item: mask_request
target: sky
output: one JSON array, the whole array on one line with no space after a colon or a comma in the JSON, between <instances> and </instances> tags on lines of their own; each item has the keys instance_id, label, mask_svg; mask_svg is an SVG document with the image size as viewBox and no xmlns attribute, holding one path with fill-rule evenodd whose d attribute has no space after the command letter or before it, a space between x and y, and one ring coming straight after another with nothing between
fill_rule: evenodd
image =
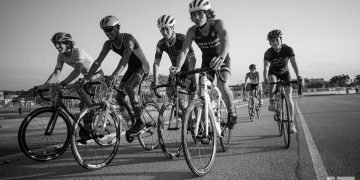
<instances>
[{"instance_id":1,"label":"sky","mask_svg":"<svg viewBox=\"0 0 360 180\"><path fill-rule=\"evenodd\" d=\"M26 90L36 85L43 84L55 68L57 51L49 39L57 32L68 32L72 34L77 46L88 52L95 60L98 56L102 47L107 38L99 26L100 19L108 15L113 15L119 18L121 22L121 32L131 33L139 42L152 69L156 44L162 37L156 25L157 19L164 14L169 14L175 17L176 21L175 32L185 34L188 28L193 25L188 10L189 0L60 0L0 0L0 90ZM346 74L353 78L360 73L360 18L360 1L355 0L243 0L209 0L218 19L222 19L229 35L230 43L229 53L231 60L232 75L230 81L230 85L243 83L250 64L256 64L262 78L264 53L270 46L266 38L268 32L273 29L281 29L283 33L283 42L293 48L301 76L305 78L323 78L327 80L336 75ZM102 67L106 74L111 74L121 57L111 51L104 61ZM168 56L164 53L160 66L160 73L167 75L170 64ZM197 59L197 67L201 66L201 51L193 41L193 46ZM65 64L59 80L64 79L73 69ZM293 70L290 66L291 76L295 77Z\"/></svg>"}]
</instances>

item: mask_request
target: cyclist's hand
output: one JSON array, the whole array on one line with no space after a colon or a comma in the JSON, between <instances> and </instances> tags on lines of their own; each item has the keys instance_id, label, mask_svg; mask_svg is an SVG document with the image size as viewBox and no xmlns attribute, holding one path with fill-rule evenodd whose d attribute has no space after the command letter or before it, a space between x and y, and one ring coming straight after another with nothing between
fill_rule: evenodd
<instances>
[{"instance_id":1,"label":"cyclist's hand","mask_svg":"<svg viewBox=\"0 0 360 180\"><path fill-rule=\"evenodd\" d=\"M172 75L174 75L178 72L180 71L177 69L180 69L175 66L171 66L169 69L169 70Z\"/></svg>"},{"instance_id":2,"label":"cyclist's hand","mask_svg":"<svg viewBox=\"0 0 360 180\"><path fill-rule=\"evenodd\" d=\"M223 63L224 59L224 58L220 56L216 57L213 57L210 63L210 67L215 70L221 69L220 68Z\"/></svg>"},{"instance_id":3,"label":"cyclist's hand","mask_svg":"<svg viewBox=\"0 0 360 180\"><path fill-rule=\"evenodd\" d=\"M155 90L155 86L156 88L157 84L154 80L154 82L151 82L150 87L154 92Z\"/></svg>"},{"instance_id":4,"label":"cyclist's hand","mask_svg":"<svg viewBox=\"0 0 360 180\"><path fill-rule=\"evenodd\" d=\"M303 80L301 76L297 76L297 78L299 85L303 86Z\"/></svg>"},{"instance_id":5,"label":"cyclist's hand","mask_svg":"<svg viewBox=\"0 0 360 180\"><path fill-rule=\"evenodd\" d=\"M88 81L89 83L89 80L85 78L80 78L78 81L80 85L83 85L87 83Z\"/></svg>"}]
</instances>

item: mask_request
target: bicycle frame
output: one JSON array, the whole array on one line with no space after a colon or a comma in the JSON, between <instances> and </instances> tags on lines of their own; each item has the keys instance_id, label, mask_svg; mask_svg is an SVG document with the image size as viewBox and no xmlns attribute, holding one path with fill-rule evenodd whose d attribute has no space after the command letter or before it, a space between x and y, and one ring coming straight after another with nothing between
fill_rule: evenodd
<instances>
[{"instance_id":1,"label":"bicycle frame","mask_svg":"<svg viewBox=\"0 0 360 180\"><path fill-rule=\"evenodd\" d=\"M204 99L205 105L204 109L205 119L205 135L208 136L209 134L209 122L214 121L215 126L217 134L220 137L222 137L221 132L220 119L217 117L216 117L212 107L211 109L211 99L209 93L208 94L209 90L210 90L216 86L208 80L205 73L200 73L200 97ZM201 116L197 116L195 130L195 136L199 135L198 134L200 121L201 121ZM201 110L197 113L201 114L202 112L202 110ZM208 113L209 115L210 113L210 121L209 118ZM220 98L221 96L221 92L219 92L220 94ZM221 99L220 102L221 104Z\"/></svg>"}]
</instances>

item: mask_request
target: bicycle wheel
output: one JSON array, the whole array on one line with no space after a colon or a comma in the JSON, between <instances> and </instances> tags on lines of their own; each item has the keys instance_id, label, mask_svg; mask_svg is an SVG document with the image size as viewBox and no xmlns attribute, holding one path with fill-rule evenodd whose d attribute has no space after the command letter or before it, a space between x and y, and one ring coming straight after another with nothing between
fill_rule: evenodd
<instances>
[{"instance_id":1,"label":"bicycle wheel","mask_svg":"<svg viewBox=\"0 0 360 180\"><path fill-rule=\"evenodd\" d=\"M249 99L248 104L248 108L249 116L251 121L254 121L255 116L254 111L254 101L252 97L250 98Z\"/></svg>"},{"instance_id":2,"label":"bicycle wheel","mask_svg":"<svg viewBox=\"0 0 360 180\"><path fill-rule=\"evenodd\" d=\"M220 118L221 132L220 143L223 150L225 152L229 149L231 141L231 132L232 130L227 127L228 115L227 109L223 100L221 100L220 109Z\"/></svg>"},{"instance_id":3,"label":"bicycle wheel","mask_svg":"<svg viewBox=\"0 0 360 180\"><path fill-rule=\"evenodd\" d=\"M289 115L289 111L287 101L286 97L282 98L282 108L281 112L282 120L282 132L284 139L285 147L288 148L289 148L290 144L290 132Z\"/></svg>"},{"instance_id":4,"label":"bicycle wheel","mask_svg":"<svg viewBox=\"0 0 360 180\"><path fill-rule=\"evenodd\" d=\"M87 169L96 169L101 168L109 164L115 156L117 152L120 141L120 128L118 122L119 122L116 115L116 112L112 110L106 112L106 105L103 103L96 104L92 104L81 112L78 119L74 123L73 127L73 131L71 141L71 148L74 156L79 165Z\"/></svg>"},{"instance_id":5,"label":"bicycle wheel","mask_svg":"<svg viewBox=\"0 0 360 180\"><path fill-rule=\"evenodd\" d=\"M160 109L158 105L154 102L150 101L145 103L142 109L141 117L144 122L146 125L145 131L138 136L139 143L140 143L142 147L146 150L151 150L156 149L159 144L159 142L157 132L157 122L159 114Z\"/></svg>"},{"instance_id":6,"label":"bicycle wheel","mask_svg":"<svg viewBox=\"0 0 360 180\"><path fill-rule=\"evenodd\" d=\"M259 102L258 101L255 105L255 110L256 118L259 119L260 119L261 115L261 106Z\"/></svg>"},{"instance_id":7,"label":"bicycle wheel","mask_svg":"<svg viewBox=\"0 0 360 180\"><path fill-rule=\"evenodd\" d=\"M182 139L183 149L186 161L188 166L193 173L197 176L202 176L208 173L213 165L216 153L216 132L215 128L214 121L209 119L208 135L206 135L205 123L203 120L205 116L203 112L205 106L203 99L196 99L191 102L188 107L186 111L182 128ZM194 114L196 121L195 125L188 125L189 121L192 119ZM196 126L199 129L196 133Z\"/></svg>"},{"instance_id":8,"label":"bicycle wheel","mask_svg":"<svg viewBox=\"0 0 360 180\"><path fill-rule=\"evenodd\" d=\"M274 118L278 125L279 132L279 136L282 136L282 123L281 108L282 108L281 105L280 100L277 99L276 102L276 109L275 113Z\"/></svg>"},{"instance_id":9,"label":"bicycle wheel","mask_svg":"<svg viewBox=\"0 0 360 180\"><path fill-rule=\"evenodd\" d=\"M179 118L179 115L177 118L176 112L178 112L174 103L170 102L165 102L162 106L159 116L158 121L158 127L157 125L159 142L161 148L163 152L167 158L172 159L175 157L179 157L180 156L180 152L182 148L181 141L181 132L182 122Z\"/></svg>"},{"instance_id":10,"label":"bicycle wheel","mask_svg":"<svg viewBox=\"0 0 360 180\"><path fill-rule=\"evenodd\" d=\"M69 145L70 139L71 127L71 123L67 115L63 111L56 109L52 107L43 107L45 108L40 108L33 111L28 115L25 118L21 124L18 131L18 141L20 148L25 155L29 158L33 160L40 161L45 161L52 160L57 158L64 153Z\"/></svg>"}]
</instances>

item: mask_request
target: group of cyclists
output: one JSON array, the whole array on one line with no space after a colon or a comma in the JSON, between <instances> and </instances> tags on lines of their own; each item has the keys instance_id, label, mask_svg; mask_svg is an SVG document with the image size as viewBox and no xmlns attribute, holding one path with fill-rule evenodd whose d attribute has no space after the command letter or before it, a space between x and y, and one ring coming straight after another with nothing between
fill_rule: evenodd
<instances>
[{"instance_id":1,"label":"group of cyclists","mask_svg":"<svg viewBox=\"0 0 360 180\"><path fill-rule=\"evenodd\" d=\"M117 89L117 95L116 99L120 106L121 99L124 99L127 93L136 118L136 122L128 131L132 133L136 133L142 129L145 125L141 118L141 112L138 98L135 92L135 87L139 85L149 73L150 69L149 61L147 60L139 43L132 34L122 32L120 22L118 18L114 16L107 16L100 20L100 27L108 38L104 43L101 51L99 55L95 60L84 50L75 46L75 42L69 33L59 32L53 35L51 40L56 48L59 52L55 69L43 86L47 86L57 80L65 62L75 69L58 85L65 86L77 78L81 74L85 75L83 79L71 85L83 100L83 107L89 106L91 103L90 97L80 88L81 84L91 81L104 80L104 73L101 68L101 64L111 49L122 57L110 77L110 80L117 79L127 65L127 69ZM217 80L217 86L221 92L224 101L228 111L228 128L232 130L237 120L236 109L234 105L232 92L229 87L229 81L231 74L231 59L229 55L229 36L223 20L219 19L215 19L215 14L211 7L209 0L193 0L189 5L189 11L192 22L195 24L188 29L186 35L175 32L175 18L169 15L163 15L158 18L157 22L157 26L163 37L156 45L155 60L153 64L153 85L158 84L158 71L164 50L169 55L172 65L169 70L171 75L181 72L192 70L195 68L196 60L192 46L193 40L202 51L202 57L201 68L211 68L218 71L223 80ZM290 80L290 74L288 68L289 59L298 79L301 79L297 66L294 53L292 48L282 43L282 32L279 30L273 30L268 33L267 38L271 46L265 53L264 58L264 70L263 75L265 83L274 82L278 79L286 80ZM197 78L193 75L188 75L181 80L187 83L191 98L196 98L196 93L198 89ZM259 74L256 70L256 65L250 65L250 72L246 75L246 79L250 78L251 89L256 89L259 85ZM292 88L289 85L286 89L286 93L289 99L291 118L291 122L294 115L294 107L291 95ZM270 86L270 101L269 110L274 112L274 86ZM212 83L215 79L215 71L207 72L207 77ZM169 87L166 91L167 96L171 97L173 93ZM293 123L291 123L291 131L295 133L296 129ZM179 104L184 107L184 101Z\"/></svg>"}]
</instances>

